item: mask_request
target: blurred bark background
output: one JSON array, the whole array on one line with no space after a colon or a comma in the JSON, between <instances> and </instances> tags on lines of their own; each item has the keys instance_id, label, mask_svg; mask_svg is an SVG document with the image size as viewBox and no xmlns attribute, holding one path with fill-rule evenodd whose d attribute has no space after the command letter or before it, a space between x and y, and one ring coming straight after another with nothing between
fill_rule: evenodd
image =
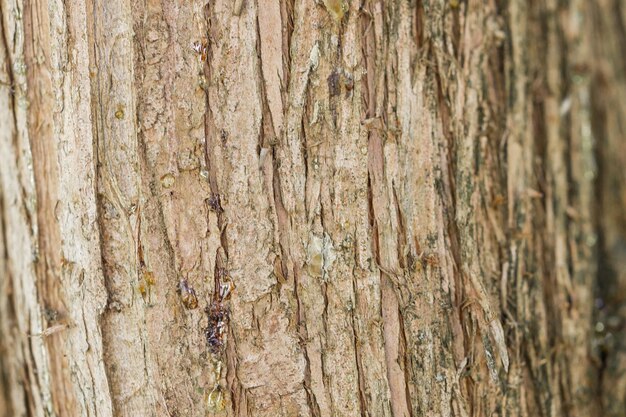
<instances>
[{"instance_id":1,"label":"blurred bark background","mask_svg":"<svg viewBox=\"0 0 626 417\"><path fill-rule=\"evenodd\" d=\"M626 13L622 0L283 0L140 1L0 0L0 416L7 416L543 416L624 416L626 412Z\"/></svg>"}]
</instances>

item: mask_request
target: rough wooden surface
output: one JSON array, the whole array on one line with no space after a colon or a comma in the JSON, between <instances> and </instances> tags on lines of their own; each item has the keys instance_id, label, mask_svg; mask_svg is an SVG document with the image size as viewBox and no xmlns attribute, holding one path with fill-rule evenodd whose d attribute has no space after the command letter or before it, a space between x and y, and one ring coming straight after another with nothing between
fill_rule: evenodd
<instances>
[{"instance_id":1,"label":"rough wooden surface","mask_svg":"<svg viewBox=\"0 0 626 417\"><path fill-rule=\"evenodd\" d=\"M625 411L626 177L626 103L626 7L619 1L298 0L132 1L0 0L0 416L457 416L622 416Z\"/></svg>"}]
</instances>

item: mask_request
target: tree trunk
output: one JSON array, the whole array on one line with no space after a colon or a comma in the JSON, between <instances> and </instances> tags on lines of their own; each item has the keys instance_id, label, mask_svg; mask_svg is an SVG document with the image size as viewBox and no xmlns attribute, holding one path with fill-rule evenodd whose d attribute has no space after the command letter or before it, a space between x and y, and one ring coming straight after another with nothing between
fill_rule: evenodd
<instances>
[{"instance_id":1,"label":"tree trunk","mask_svg":"<svg viewBox=\"0 0 626 417\"><path fill-rule=\"evenodd\" d=\"M459 416L623 416L626 412L626 101L626 6L619 0L360 0L275 0L147 1L0 0L0 417L9 416Z\"/></svg>"}]
</instances>

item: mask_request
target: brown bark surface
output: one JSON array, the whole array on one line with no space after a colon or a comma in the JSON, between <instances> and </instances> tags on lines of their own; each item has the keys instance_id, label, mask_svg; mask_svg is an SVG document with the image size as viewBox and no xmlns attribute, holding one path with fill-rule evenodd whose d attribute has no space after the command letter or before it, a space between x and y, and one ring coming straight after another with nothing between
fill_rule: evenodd
<instances>
[{"instance_id":1,"label":"brown bark surface","mask_svg":"<svg viewBox=\"0 0 626 417\"><path fill-rule=\"evenodd\" d=\"M0 0L0 416L234 416L391 417L444 416L622 416L626 414L626 58L626 6L619 0L210 0L177 2L160 0Z\"/></svg>"}]
</instances>

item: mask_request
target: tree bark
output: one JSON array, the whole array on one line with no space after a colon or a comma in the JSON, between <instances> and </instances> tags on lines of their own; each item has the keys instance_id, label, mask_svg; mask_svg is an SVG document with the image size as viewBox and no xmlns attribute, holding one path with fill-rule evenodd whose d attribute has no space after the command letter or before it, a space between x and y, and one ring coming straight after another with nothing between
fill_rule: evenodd
<instances>
[{"instance_id":1,"label":"tree bark","mask_svg":"<svg viewBox=\"0 0 626 417\"><path fill-rule=\"evenodd\" d=\"M0 416L467 416L623 416L626 412L626 141L626 6L619 0L391 0L295 0L129 1L0 0Z\"/></svg>"}]
</instances>

